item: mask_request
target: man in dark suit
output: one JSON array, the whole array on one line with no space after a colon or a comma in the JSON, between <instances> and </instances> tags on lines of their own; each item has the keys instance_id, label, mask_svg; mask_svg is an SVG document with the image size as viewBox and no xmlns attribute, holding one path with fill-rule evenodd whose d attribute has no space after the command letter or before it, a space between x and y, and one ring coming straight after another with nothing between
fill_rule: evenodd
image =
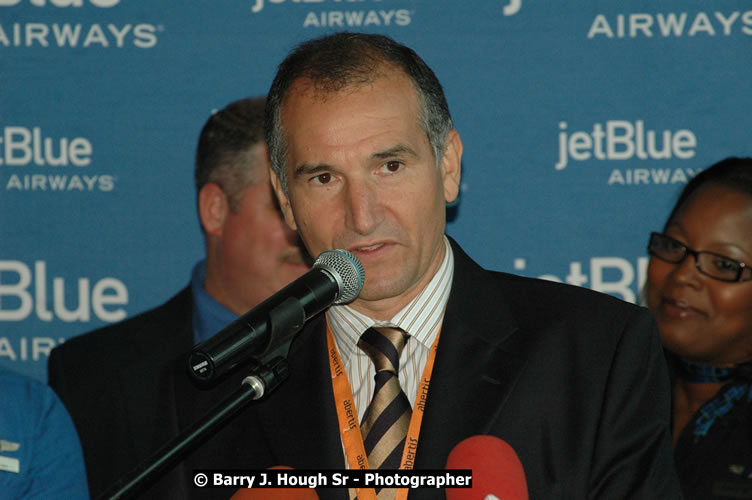
<instances>
[{"instance_id":1,"label":"man in dark suit","mask_svg":"<svg viewBox=\"0 0 752 500\"><path fill-rule=\"evenodd\" d=\"M383 463L403 468L442 469L453 446L471 435L491 435L506 440L521 458L531 499L681 499L672 459L669 429L669 393L667 373L655 325L646 310L586 289L487 271L475 264L454 241L445 236L445 203L454 201L459 191L462 143L453 126L444 94L434 74L413 51L383 36L340 33L302 44L281 64L268 96L265 127L273 169L271 180L288 225L298 231L312 256L332 247L350 250L365 266L365 286L351 304L334 306L309 322L291 345L289 378L263 400L252 403L149 492L156 498L222 498L222 490L193 488L194 469L258 469L279 465L302 469L362 468ZM210 389L195 387L179 367L168 386L166 433L173 434L186 427L247 374L240 373ZM396 378L396 394L383 407L372 406ZM346 489L319 489L320 498L348 499ZM444 492L418 488L409 492L410 498L436 498ZM383 489L378 498L393 498L397 492ZM360 489L357 498L369 498L370 492ZM392 365L375 368L386 357ZM509 472L499 465L498 476ZM404 399L413 407L404 411Z\"/></svg>"},{"instance_id":2,"label":"man in dark suit","mask_svg":"<svg viewBox=\"0 0 752 500\"><path fill-rule=\"evenodd\" d=\"M154 435L159 396L159 381L169 362L198 342L204 340L281 288L307 271L308 267L296 234L285 226L269 184L268 154L263 135L264 98L248 98L233 103L212 115L202 129L196 153L195 177L198 211L206 247L206 257L195 265L189 285L164 304L118 324L106 327L72 339L52 351L49 361L49 382L64 402L72 416L82 441L91 493L96 496L148 457L161 442L161 436Z\"/></svg>"}]
</instances>

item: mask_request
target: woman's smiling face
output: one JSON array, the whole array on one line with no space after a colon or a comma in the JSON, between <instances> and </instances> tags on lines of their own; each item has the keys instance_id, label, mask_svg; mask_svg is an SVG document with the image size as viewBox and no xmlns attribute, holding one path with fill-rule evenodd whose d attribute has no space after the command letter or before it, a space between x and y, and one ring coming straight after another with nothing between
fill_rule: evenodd
<instances>
[{"instance_id":1,"label":"woman's smiling face","mask_svg":"<svg viewBox=\"0 0 752 500\"><path fill-rule=\"evenodd\" d=\"M728 366L752 359L752 281L724 282L702 274L696 267L695 257L688 255L682 262L674 264L652 257L648 266L647 287L647 302L657 321L664 346L676 354L697 362L719 366ZM688 199L666 227L665 234L696 251L709 251L752 265L752 197L733 188L715 184L710 184L701 188Z\"/></svg>"}]
</instances>

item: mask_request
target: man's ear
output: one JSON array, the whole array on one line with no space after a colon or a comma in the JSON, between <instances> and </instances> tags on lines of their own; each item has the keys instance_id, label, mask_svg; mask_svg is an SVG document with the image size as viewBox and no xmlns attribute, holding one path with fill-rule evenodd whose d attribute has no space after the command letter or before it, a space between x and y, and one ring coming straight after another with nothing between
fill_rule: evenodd
<instances>
[{"instance_id":1,"label":"man's ear","mask_svg":"<svg viewBox=\"0 0 752 500\"><path fill-rule=\"evenodd\" d=\"M448 134L446 139L444 151L440 167L441 168L444 191L445 202L450 203L456 200L459 192L461 177L461 162L463 147L459 134L454 128Z\"/></svg>"},{"instance_id":2,"label":"man's ear","mask_svg":"<svg viewBox=\"0 0 752 500\"><path fill-rule=\"evenodd\" d=\"M288 196L282 188L280 180L274 170L270 168L270 180L274 191L277 197L285 222L293 231L297 231L297 226Z\"/></svg>"},{"instance_id":3,"label":"man's ear","mask_svg":"<svg viewBox=\"0 0 752 500\"><path fill-rule=\"evenodd\" d=\"M227 196L217 183L208 183L200 189L198 196L198 208L200 220L206 234L221 236L223 229L224 222L230 210L229 204Z\"/></svg>"}]
</instances>

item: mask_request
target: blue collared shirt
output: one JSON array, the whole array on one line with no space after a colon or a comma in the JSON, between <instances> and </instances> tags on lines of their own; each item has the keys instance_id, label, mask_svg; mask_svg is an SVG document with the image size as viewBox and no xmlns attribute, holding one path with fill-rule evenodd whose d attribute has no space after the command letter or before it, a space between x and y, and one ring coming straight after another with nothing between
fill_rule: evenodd
<instances>
[{"instance_id":1,"label":"blue collared shirt","mask_svg":"<svg viewBox=\"0 0 752 500\"><path fill-rule=\"evenodd\" d=\"M228 325L239 316L209 295L204 288L204 283L206 272L206 260L201 260L194 267L192 271L191 282L191 288L193 304L193 318L192 318L194 338L194 345L207 340Z\"/></svg>"},{"instance_id":2,"label":"blue collared shirt","mask_svg":"<svg viewBox=\"0 0 752 500\"><path fill-rule=\"evenodd\" d=\"M0 367L0 498L7 500L40 500L51 499L84 500L89 498L85 468L79 439L71 419L62 403L51 388L40 382Z\"/></svg>"}]
</instances>

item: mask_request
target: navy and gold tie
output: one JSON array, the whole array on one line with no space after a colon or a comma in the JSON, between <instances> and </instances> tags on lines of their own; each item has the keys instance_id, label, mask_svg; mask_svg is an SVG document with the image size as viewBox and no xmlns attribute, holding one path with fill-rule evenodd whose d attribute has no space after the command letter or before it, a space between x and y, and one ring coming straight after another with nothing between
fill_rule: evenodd
<instances>
[{"instance_id":1,"label":"navy and gold tie","mask_svg":"<svg viewBox=\"0 0 752 500\"><path fill-rule=\"evenodd\" d=\"M374 395L371 402L365 412L361 426L361 430L370 468L375 469L399 469L412 412L410 403L399 382L398 375L400 354L409 337L401 330L392 328L370 328L361 335L358 345L371 359L376 369Z\"/></svg>"}]
</instances>

